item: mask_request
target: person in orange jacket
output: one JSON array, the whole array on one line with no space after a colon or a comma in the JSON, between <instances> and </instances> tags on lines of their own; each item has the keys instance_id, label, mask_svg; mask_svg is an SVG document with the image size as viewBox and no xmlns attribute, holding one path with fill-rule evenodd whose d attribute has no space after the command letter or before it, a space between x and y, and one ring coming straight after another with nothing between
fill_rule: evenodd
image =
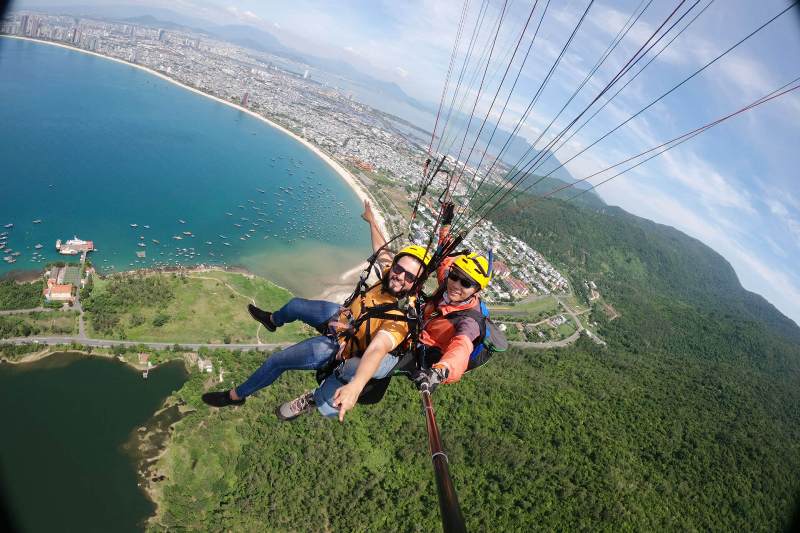
<instances>
[{"instance_id":1,"label":"person in orange jacket","mask_svg":"<svg viewBox=\"0 0 800 533\"><path fill-rule=\"evenodd\" d=\"M467 369L476 342L480 342L482 314L480 308L480 291L488 286L491 276L489 261L475 252L445 259L437 270L439 288L423 309L423 328L419 339L424 356L424 361L431 366L418 369L412 379L419 388L426 382L431 393L440 383L453 383L458 381Z\"/></svg>"}]
</instances>

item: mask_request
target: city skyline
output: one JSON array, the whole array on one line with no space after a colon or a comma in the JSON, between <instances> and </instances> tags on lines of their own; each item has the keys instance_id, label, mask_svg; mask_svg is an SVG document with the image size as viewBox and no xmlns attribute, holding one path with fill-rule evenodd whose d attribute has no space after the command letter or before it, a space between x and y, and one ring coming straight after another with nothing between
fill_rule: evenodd
<instances>
[{"instance_id":1,"label":"city skyline","mask_svg":"<svg viewBox=\"0 0 800 533\"><path fill-rule=\"evenodd\" d=\"M744 287L761 294L796 321L800 321L800 277L793 267L800 259L800 193L791 173L797 166L795 123L800 116L800 98L790 94L681 147L598 189L602 198L635 214L676 227L719 251L734 267ZM303 9L244 1L221 4L186 0L176 3L138 2L139 7L167 7L203 18L215 17L218 23L245 23L274 33L286 46L322 53L345 60L379 78L396 83L411 96L431 102L444 81L442 69L449 57L461 3L439 3L396 6L385 3L352 3L335 10L317 2L301 2ZM800 52L795 13L791 13L714 68L712 75L700 77L674 98L663 102L612 139L566 166L578 178L739 108L795 77L790 60ZM720 17L725 6L715 4L653 66L647 75L598 116L596 127L589 127L564 148L567 157L622 120L678 80L687 75L786 6L784 1L771 1L755 7L738 1ZM532 141L565 100L565 92L580 79L636 6L637 2L611 2L592 5L581 44L570 53L521 134ZM546 20L547 33L542 35L541 65L530 70L536 72L559 51L565 30L573 26L586 5L582 2L553 10ZM621 48L620 57L634 49L672 5L655 1L652 13L648 12L634 32L637 38ZM14 10L42 6L74 6L74 2L15 2ZM404 55L420 59L413 67L396 59ZM430 19L449 21L433 32ZM509 37L520 31L521 21L509 26ZM407 12L415 9L434 17L415 17ZM374 40L382 35L394 43L391 47ZM492 1L493 14L502 4ZM99 0L91 5L110 5ZM534 84L534 77L522 83Z\"/></svg>"}]
</instances>

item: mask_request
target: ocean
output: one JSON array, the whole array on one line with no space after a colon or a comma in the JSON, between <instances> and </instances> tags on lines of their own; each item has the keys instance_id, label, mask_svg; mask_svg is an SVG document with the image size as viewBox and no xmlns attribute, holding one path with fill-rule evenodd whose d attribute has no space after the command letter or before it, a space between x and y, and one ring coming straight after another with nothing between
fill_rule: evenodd
<instances>
[{"instance_id":1,"label":"ocean","mask_svg":"<svg viewBox=\"0 0 800 533\"><path fill-rule=\"evenodd\" d=\"M8 248L20 252L13 265L0 260L0 274L15 269L41 269L46 262L66 259L55 251L55 240L92 239L97 250L88 256L101 273L164 265L222 264L242 267L304 296L313 296L344 271L358 264L370 252L368 227L360 220L361 205L355 193L327 164L299 142L251 116L132 67L79 52L39 43L0 38L0 242L0 257L9 255Z\"/></svg>"}]
</instances>

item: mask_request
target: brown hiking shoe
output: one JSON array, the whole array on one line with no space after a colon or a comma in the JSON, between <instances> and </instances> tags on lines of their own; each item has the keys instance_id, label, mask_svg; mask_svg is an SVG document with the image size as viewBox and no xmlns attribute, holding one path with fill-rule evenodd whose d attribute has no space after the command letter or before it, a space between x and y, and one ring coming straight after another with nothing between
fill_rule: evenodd
<instances>
[{"instance_id":1,"label":"brown hiking shoe","mask_svg":"<svg viewBox=\"0 0 800 533\"><path fill-rule=\"evenodd\" d=\"M276 414L279 419L283 421L291 421L304 414L312 411L317 407L314 398L313 391L308 391L299 397L283 404L276 409Z\"/></svg>"}]
</instances>

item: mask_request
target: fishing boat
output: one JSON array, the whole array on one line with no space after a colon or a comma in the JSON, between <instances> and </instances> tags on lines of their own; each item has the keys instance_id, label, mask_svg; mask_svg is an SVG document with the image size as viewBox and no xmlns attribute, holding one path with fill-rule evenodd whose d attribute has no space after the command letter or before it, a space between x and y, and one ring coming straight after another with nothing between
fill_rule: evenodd
<instances>
[{"instance_id":1,"label":"fishing boat","mask_svg":"<svg viewBox=\"0 0 800 533\"><path fill-rule=\"evenodd\" d=\"M190 236L192 235L192 232L188 231L184 231L183 234L183 235Z\"/></svg>"},{"instance_id":2,"label":"fishing boat","mask_svg":"<svg viewBox=\"0 0 800 533\"><path fill-rule=\"evenodd\" d=\"M137 228L138 226L138 224L132 223L130 225L131 228Z\"/></svg>"},{"instance_id":3,"label":"fishing boat","mask_svg":"<svg viewBox=\"0 0 800 533\"><path fill-rule=\"evenodd\" d=\"M182 224L185 224L186 222L185 220L179 219L178 218L178 222Z\"/></svg>"},{"instance_id":4,"label":"fishing boat","mask_svg":"<svg viewBox=\"0 0 800 533\"><path fill-rule=\"evenodd\" d=\"M140 247L146 247L146 244L141 242L136 244Z\"/></svg>"},{"instance_id":5,"label":"fishing boat","mask_svg":"<svg viewBox=\"0 0 800 533\"><path fill-rule=\"evenodd\" d=\"M144 225L143 228L148 229L150 229L150 226L148 225Z\"/></svg>"},{"instance_id":6,"label":"fishing boat","mask_svg":"<svg viewBox=\"0 0 800 533\"><path fill-rule=\"evenodd\" d=\"M43 248L43 245L39 243L38 243L33 247L38 250L39 249Z\"/></svg>"},{"instance_id":7,"label":"fishing boat","mask_svg":"<svg viewBox=\"0 0 800 533\"><path fill-rule=\"evenodd\" d=\"M158 240L154 239L152 239L152 242L155 244L160 244L160 242Z\"/></svg>"},{"instance_id":8,"label":"fishing boat","mask_svg":"<svg viewBox=\"0 0 800 533\"><path fill-rule=\"evenodd\" d=\"M173 236L173 239L178 240L182 240L182 238L184 238L179 235L175 235L177 236Z\"/></svg>"},{"instance_id":9,"label":"fishing boat","mask_svg":"<svg viewBox=\"0 0 800 533\"><path fill-rule=\"evenodd\" d=\"M257 189L259 188L255 189L260 193L264 194L266 191L262 189Z\"/></svg>"},{"instance_id":10,"label":"fishing boat","mask_svg":"<svg viewBox=\"0 0 800 533\"><path fill-rule=\"evenodd\" d=\"M205 244L207 245L211 245L214 244L210 241L206 241Z\"/></svg>"},{"instance_id":11,"label":"fishing boat","mask_svg":"<svg viewBox=\"0 0 800 533\"><path fill-rule=\"evenodd\" d=\"M233 216L233 213L229 212L224 213L228 216Z\"/></svg>"},{"instance_id":12,"label":"fishing boat","mask_svg":"<svg viewBox=\"0 0 800 533\"><path fill-rule=\"evenodd\" d=\"M42 220L41 219L37 219L32 221L33 224L38 224L42 222Z\"/></svg>"},{"instance_id":13,"label":"fishing boat","mask_svg":"<svg viewBox=\"0 0 800 533\"><path fill-rule=\"evenodd\" d=\"M9 223L9 224L4 225L4 228L8 229L13 228L14 224L13 223Z\"/></svg>"},{"instance_id":14,"label":"fishing boat","mask_svg":"<svg viewBox=\"0 0 800 533\"><path fill-rule=\"evenodd\" d=\"M226 242L223 242L223 245L227 246L231 246L230 243Z\"/></svg>"}]
</instances>

